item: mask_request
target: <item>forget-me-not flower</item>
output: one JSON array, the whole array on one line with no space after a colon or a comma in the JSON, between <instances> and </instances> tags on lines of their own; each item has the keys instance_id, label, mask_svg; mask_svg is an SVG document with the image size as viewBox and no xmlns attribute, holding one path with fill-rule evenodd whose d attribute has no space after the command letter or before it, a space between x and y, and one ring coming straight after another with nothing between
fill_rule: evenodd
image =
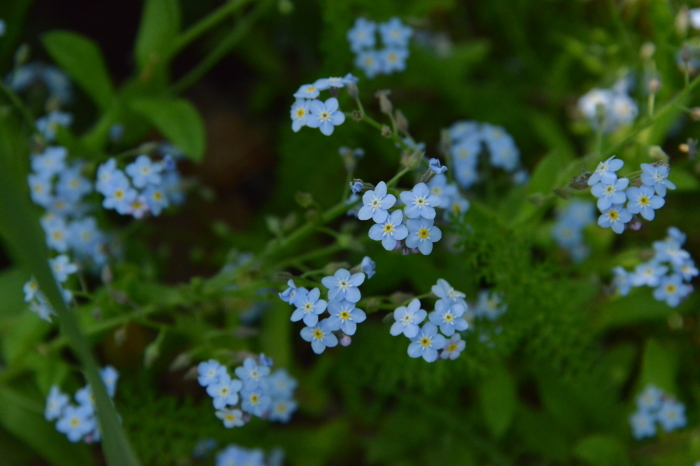
<instances>
[{"instance_id":1,"label":"forget-me-not flower","mask_svg":"<svg viewBox=\"0 0 700 466\"><path fill-rule=\"evenodd\" d=\"M360 266L362 271L366 276L367 279L370 279L375 273L376 268L376 264L369 256L365 256L362 260Z\"/></svg>"},{"instance_id":2,"label":"forget-me-not flower","mask_svg":"<svg viewBox=\"0 0 700 466\"><path fill-rule=\"evenodd\" d=\"M597 207L602 211L609 208L613 204L623 204L627 199L625 191L629 184L629 178L623 178L617 179L616 175L603 179L591 187L591 194L598 198Z\"/></svg>"},{"instance_id":3,"label":"forget-me-not flower","mask_svg":"<svg viewBox=\"0 0 700 466\"><path fill-rule=\"evenodd\" d=\"M382 38L383 43L387 46L394 46L402 48L406 48L413 31L411 27L404 25L400 19L396 17L392 17L389 21L379 24L379 32Z\"/></svg>"},{"instance_id":4,"label":"forget-me-not flower","mask_svg":"<svg viewBox=\"0 0 700 466\"><path fill-rule=\"evenodd\" d=\"M82 439L86 435L90 433L95 427L95 421L92 409L85 406L77 406L69 405L65 407L61 416L56 424L56 429L60 432L65 434L71 442L75 443Z\"/></svg>"},{"instance_id":5,"label":"forget-me-not flower","mask_svg":"<svg viewBox=\"0 0 700 466\"><path fill-rule=\"evenodd\" d=\"M427 315L426 311L420 308L421 304L418 299L414 299L406 306L402 306L396 309L393 314L395 321L390 330L391 335L396 336L402 333L407 337L412 338L418 334L419 326L425 319Z\"/></svg>"},{"instance_id":6,"label":"forget-me-not flower","mask_svg":"<svg viewBox=\"0 0 700 466\"><path fill-rule=\"evenodd\" d=\"M633 286L641 286L646 285L651 287L655 287L659 284L661 277L667 273L669 267L663 266L658 262L654 260L641 264L636 267L632 275L631 279Z\"/></svg>"},{"instance_id":7,"label":"forget-me-not flower","mask_svg":"<svg viewBox=\"0 0 700 466\"><path fill-rule=\"evenodd\" d=\"M392 207L396 202L396 196L387 193L387 187L385 182L381 181L377 185L374 190L370 190L364 193L362 199L364 204L358 213L358 219L363 220L367 220L371 218L377 223L381 223L387 220L388 214L388 209Z\"/></svg>"},{"instance_id":8,"label":"forget-me-not flower","mask_svg":"<svg viewBox=\"0 0 700 466\"><path fill-rule=\"evenodd\" d=\"M408 228L403 224L404 216L403 210L396 210L388 216L385 222L373 225L368 232L370 238L377 241L381 241L384 248L389 251L394 249L398 241L405 239L408 235Z\"/></svg>"},{"instance_id":9,"label":"forget-me-not flower","mask_svg":"<svg viewBox=\"0 0 700 466\"><path fill-rule=\"evenodd\" d=\"M354 26L347 32L347 38L350 43L352 52L358 53L365 49L370 49L374 47L376 42L375 30L377 26L375 22L366 19L362 17L360 17L355 20Z\"/></svg>"},{"instance_id":10,"label":"forget-me-not flower","mask_svg":"<svg viewBox=\"0 0 700 466\"><path fill-rule=\"evenodd\" d=\"M238 393L242 387L241 381L236 379L232 379L229 374L224 372L224 373L220 375L217 381L208 385L207 388L207 392L213 399L214 408L218 410L222 409L228 405L235 405L238 401Z\"/></svg>"},{"instance_id":11,"label":"forget-me-not flower","mask_svg":"<svg viewBox=\"0 0 700 466\"><path fill-rule=\"evenodd\" d=\"M654 165L646 163L642 163L641 167L643 171L641 178L643 184L649 186L653 187L656 192L659 196L664 197L667 189L677 189L674 183L667 179L669 175L669 170L667 165Z\"/></svg>"},{"instance_id":12,"label":"forget-me-not flower","mask_svg":"<svg viewBox=\"0 0 700 466\"><path fill-rule=\"evenodd\" d=\"M57 419L60 417L63 410L69 403L69 396L60 391L59 386L53 385L46 400L46 405L44 414L46 421L52 421Z\"/></svg>"},{"instance_id":13,"label":"forget-me-not flower","mask_svg":"<svg viewBox=\"0 0 700 466\"><path fill-rule=\"evenodd\" d=\"M61 255L49 260L49 263L55 279L60 283L65 282L68 278L69 275L76 273L78 269L76 264L70 262L70 259L65 255Z\"/></svg>"},{"instance_id":14,"label":"forget-me-not flower","mask_svg":"<svg viewBox=\"0 0 700 466\"><path fill-rule=\"evenodd\" d=\"M687 423L685 412L685 405L679 402L672 400L664 400L658 412L657 418L663 429L667 432L684 427Z\"/></svg>"},{"instance_id":15,"label":"forget-me-not flower","mask_svg":"<svg viewBox=\"0 0 700 466\"><path fill-rule=\"evenodd\" d=\"M243 365L238 367L234 371L236 375L242 382L244 388L248 390L260 387L264 379L270 372L270 367L259 365L253 358L249 357L244 360Z\"/></svg>"},{"instance_id":16,"label":"forget-me-not flower","mask_svg":"<svg viewBox=\"0 0 700 466\"><path fill-rule=\"evenodd\" d=\"M297 307L290 319L291 321L296 322L303 319L304 324L308 326L314 326L318 321L318 316L326 310L327 302L320 298L320 291L317 287L307 293L299 294L295 297L293 303Z\"/></svg>"},{"instance_id":17,"label":"forget-me-not flower","mask_svg":"<svg viewBox=\"0 0 700 466\"><path fill-rule=\"evenodd\" d=\"M356 56L355 65L363 70L368 78L372 78L383 70L383 56L374 50L363 50Z\"/></svg>"},{"instance_id":18,"label":"forget-me-not flower","mask_svg":"<svg viewBox=\"0 0 700 466\"><path fill-rule=\"evenodd\" d=\"M365 277L364 273L357 273L351 275L349 271L345 269L338 269L333 276L327 276L322 279L322 284L329 289L328 294L330 300L340 300L344 299L354 303L358 302L361 298L361 294L358 288L364 281Z\"/></svg>"},{"instance_id":19,"label":"forget-me-not flower","mask_svg":"<svg viewBox=\"0 0 700 466\"><path fill-rule=\"evenodd\" d=\"M390 47L377 52L382 69L381 71L385 74L390 74L394 72L403 71L406 69L406 61L409 55L408 48Z\"/></svg>"},{"instance_id":20,"label":"forget-me-not flower","mask_svg":"<svg viewBox=\"0 0 700 466\"><path fill-rule=\"evenodd\" d=\"M145 155L139 155L137 159L126 167L125 171L131 178L134 186L138 188L143 188L150 184L158 186L161 182L161 174L163 167L161 163L151 161L149 157Z\"/></svg>"},{"instance_id":21,"label":"forget-me-not flower","mask_svg":"<svg viewBox=\"0 0 700 466\"><path fill-rule=\"evenodd\" d=\"M461 334L456 333L446 340L446 341L440 356L442 359L446 359L455 360L461 353L465 348L466 342L461 339Z\"/></svg>"},{"instance_id":22,"label":"forget-me-not flower","mask_svg":"<svg viewBox=\"0 0 700 466\"><path fill-rule=\"evenodd\" d=\"M302 338L306 341L311 343L312 349L316 354L320 354L324 351L326 347L335 347L338 343L337 337L333 334L329 324L329 319L324 319L316 325L312 327L305 327L300 333Z\"/></svg>"},{"instance_id":23,"label":"forget-me-not flower","mask_svg":"<svg viewBox=\"0 0 700 466\"><path fill-rule=\"evenodd\" d=\"M632 214L620 204L612 204L609 208L604 210L598 219L598 225L604 228L611 228L616 233L621 234L624 230L625 224L632 219Z\"/></svg>"},{"instance_id":24,"label":"forget-me-not flower","mask_svg":"<svg viewBox=\"0 0 700 466\"><path fill-rule=\"evenodd\" d=\"M320 91L315 84L306 84L299 87L297 92L292 95L298 99L316 99L319 95Z\"/></svg>"},{"instance_id":25,"label":"forget-me-not flower","mask_svg":"<svg viewBox=\"0 0 700 466\"><path fill-rule=\"evenodd\" d=\"M416 248L417 247L422 254L427 255L431 253L433 248L433 243L439 241L442 235L441 230L433 225L433 220L429 220L424 218L415 218L407 220L408 235L405 241L407 247L412 248Z\"/></svg>"},{"instance_id":26,"label":"forget-me-not flower","mask_svg":"<svg viewBox=\"0 0 700 466\"><path fill-rule=\"evenodd\" d=\"M332 134L335 126L342 124L345 120L345 115L338 108L338 102L335 97L331 97L324 102L317 100L310 101L309 108L310 113L305 124L312 128L319 128L322 133L327 136Z\"/></svg>"},{"instance_id":27,"label":"forget-me-not flower","mask_svg":"<svg viewBox=\"0 0 700 466\"><path fill-rule=\"evenodd\" d=\"M635 439L640 440L646 437L653 437L656 433L656 428L654 422L654 416L645 411L638 411L630 416L629 421L632 428L633 435Z\"/></svg>"},{"instance_id":28,"label":"forget-me-not flower","mask_svg":"<svg viewBox=\"0 0 700 466\"><path fill-rule=\"evenodd\" d=\"M615 158L616 156L614 155L605 161L599 163L593 174L592 174L588 180L588 185L592 186L601 181L608 182L617 178L616 172L624 165L624 161Z\"/></svg>"},{"instance_id":29,"label":"forget-me-not flower","mask_svg":"<svg viewBox=\"0 0 700 466\"><path fill-rule=\"evenodd\" d=\"M271 398L259 387L255 389L244 389L241 393L241 409L244 411L257 416L262 417L269 407L271 403Z\"/></svg>"},{"instance_id":30,"label":"forget-me-not flower","mask_svg":"<svg viewBox=\"0 0 700 466\"><path fill-rule=\"evenodd\" d=\"M623 267L617 266L612 269L614 276L613 281L613 285L617 291L621 296L626 296L628 295L632 285L632 280L630 275Z\"/></svg>"},{"instance_id":31,"label":"forget-me-not flower","mask_svg":"<svg viewBox=\"0 0 700 466\"><path fill-rule=\"evenodd\" d=\"M671 307L677 307L681 300L689 293L689 289L682 282L682 277L678 273L662 278L658 286L654 291L653 295L656 300L660 301L664 301Z\"/></svg>"},{"instance_id":32,"label":"forget-me-not flower","mask_svg":"<svg viewBox=\"0 0 700 466\"><path fill-rule=\"evenodd\" d=\"M215 416L222 420L225 427L230 428L243 426L245 423L243 419L243 415L241 411L237 409L223 409L215 412Z\"/></svg>"},{"instance_id":33,"label":"forget-me-not flower","mask_svg":"<svg viewBox=\"0 0 700 466\"><path fill-rule=\"evenodd\" d=\"M462 331L468 329L468 322L462 317L466 309L466 308L459 304L451 304L446 300L438 300L435 305L435 311L429 314L429 321L439 326L441 332L446 336L452 336L457 331Z\"/></svg>"},{"instance_id":34,"label":"forget-me-not flower","mask_svg":"<svg viewBox=\"0 0 700 466\"><path fill-rule=\"evenodd\" d=\"M655 209L662 207L665 203L665 199L662 197L655 194L653 187L642 185L640 188L632 187L627 189L626 193L629 200L627 207L628 211L633 214L640 213L642 217L650 221L654 219L655 215Z\"/></svg>"},{"instance_id":35,"label":"forget-me-not flower","mask_svg":"<svg viewBox=\"0 0 700 466\"><path fill-rule=\"evenodd\" d=\"M436 214L435 208L441 204L441 198L432 193L426 184L421 182L415 185L412 191L405 191L400 194L401 201L405 204L405 215L410 219L420 218L421 217L430 220L434 219Z\"/></svg>"},{"instance_id":36,"label":"forget-me-not flower","mask_svg":"<svg viewBox=\"0 0 700 466\"><path fill-rule=\"evenodd\" d=\"M355 307L355 304L345 300L340 301L331 301L328 305L328 310L331 317L328 319L329 323L329 328L334 331L341 330L347 335L355 335L357 324L366 320L366 314L360 309Z\"/></svg>"},{"instance_id":37,"label":"forget-me-not flower","mask_svg":"<svg viewBox=\"0 0 700 466\"><path fill-rule=\"evenodd\" d=\"M411 339L412 343L408 346L408 355L413 358L423 357L426 362L434 362L438 356L438 351L444 348L446 340L444 336L439 334L436 326L433 323L429 322L423 326L415 337Z\"/></svg>"},{"instance_id":38,"label":"forget-me-not flower","mask_svg":"<svg viewBox=\"0 0 700 466\"><path fill-rule=\"evenodd\" d=\"M309 107L310 101L306 99L297 99L294 103L291 108L290 113L292 120L292 128L294 132L298 132L301 128L307 125L307 121L309 116Z\"/></svg>"}]
</instances>

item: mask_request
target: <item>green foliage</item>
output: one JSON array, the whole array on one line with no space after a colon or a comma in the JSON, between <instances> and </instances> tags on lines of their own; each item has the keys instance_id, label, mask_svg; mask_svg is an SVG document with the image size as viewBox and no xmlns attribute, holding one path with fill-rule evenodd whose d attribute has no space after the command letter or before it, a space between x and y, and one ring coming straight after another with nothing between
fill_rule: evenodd
<instances>
[{"instance_id":1,"label":"green foliage","mask_svg":"<svg viewBox=\"0 0 700 466\"><path fill-rule=\"evenodd\" d=\"M142 71L150 70L168 60L170 50L180 30L180 8L178 0L147 0L145 3L135 47L135 54L137 63Z\"/></svg>"}]
</instances>

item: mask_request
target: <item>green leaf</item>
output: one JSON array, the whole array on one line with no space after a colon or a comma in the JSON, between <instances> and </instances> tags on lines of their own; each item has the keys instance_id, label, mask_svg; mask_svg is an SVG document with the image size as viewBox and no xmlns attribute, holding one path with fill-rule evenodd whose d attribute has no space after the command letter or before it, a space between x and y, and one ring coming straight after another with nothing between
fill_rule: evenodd
<instances>
[{"instance_id":1,"label":"green leaf","mask_svg":"<svg viewBox=\"0 0 700 466\"><path fill-rule=\"evenodd\" d=\"M52 31L42 35L42 41L46 50L51 56L76 82L96 104L103 111L110 107L115 96L115 92L101 52L95 42L79 34L68 31Z\"/></svg>"},{"instance_id":2,"label":"green leaf","mask_svg":"<svg viewBox=\"0 0 700 466\"><path fill-rule=\"evenodd\" d=\"M133 100L130 105L133 110L148 119L160 132L189 157L195 161L201 160L205 146L205 134L204 125L198 112L194 106L184 99L166 98L142 98Z\"/></svg>"},{"instance_id":3,"label":"green leaf","mask_svg":"<svg viewBox=\"0 0 700 466\"><path fill-rule=\"evenodd\" d=\"M529 184L529 190L530 194L539 193L547 193L553 189L559 187L563 187L563 181L568 176L567 169L572 160L571 156L558 150L555 150L546 155L536 166Z\"/></svg>"},{"instance_id":4,"label":"green leaf","mask_svg":"<svg viewBox=\"0 0 700 466\"><path fill-rule=\"evenodd\" d=\"M697 178L691 173L683 168L673 167L669 175L669 180L675 184L678 191L697 191L700 187L700 183Z\"/></svg>"},{"instance_id":5,"label":"green leaf","mask_svg":"<svg viewBox=\"0 0 700 466\"><path fill-rule=\"evenodd\" d=\"M177 0L146 0L136 41L135 50L136 61L141 69L154 65L165 59L180 30L180 8Z\"/></svg>"},{"instance_id":6,"label":"green leaf","mask_svg":"<svg viewBox=\"0 0 700 466\"><path fill-rule=\"evenodd\" d=\"M672 348L662 346L653 339L648 339L645 346L639 383L640 389L651 384L659 387L671 394L677 394L675 381L679 360L679 354Z\"/></svg>"},{"instance_id":7,"label":"green leaf","mask_svg":"<svg viewBox=\"0 0 700 466\"><path fill-rule=\"evenodd\" d=\"M685 314L697 308L700 299L693 294L676 308L671 308L664 302L657 301L651 297L651 290L645 289L637 289L631 291L628 296L612 299L605 303L601 308L598 316L597 327L602 330L645 321L664 319L675 313Z\"/></svg>"},{"instance_id":8,"label":"green leaf","mask_svg":"<svg viewBox=\"0 0 700 466\"><path fill-rule=\"evenodd\" d=\"M603 466L608 465L613 466L630 464L629 458L627 454L624 446L619 440L614 437L605 435L592 435L580 441L575 448L574 453L578 458L587 463L598 466Z\"/></svg>"},{"instance_id":9,"label":"green leaf","mask_svg":"<svg viewBox=\"0 0 700 466\"><path fill-rule=\"evenodd\" d=\"M0 422L6 430L22 440L53 465L60 466L89 465L94 464L87 445L80 443L70 443L67 438L56 430L52 423L46 421L43 416L43 406L36 401L18 391L0 385Z\"/></svg>"},{"instance_id":10,"label":"green leaf","mask_svg":"<svg viewBox=\"0 0 700 466\"><path fill-rule=\"evenodd\" d=\"M482 409L486 423L491 432L494 437L501 437L511 425L517 404L515 383L512 376L505 367L496 367L487 376L480 387L479 394Z\"/></svg>"}]
</instances>

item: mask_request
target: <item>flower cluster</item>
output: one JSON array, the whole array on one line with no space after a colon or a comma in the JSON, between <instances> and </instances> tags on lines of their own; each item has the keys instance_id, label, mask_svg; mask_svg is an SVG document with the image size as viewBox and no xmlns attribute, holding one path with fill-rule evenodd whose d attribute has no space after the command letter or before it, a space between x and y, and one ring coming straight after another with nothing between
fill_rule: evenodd
<instances>
[{"instance_id":1,"label":"flower cluster","mask_svg":"<svg viewBox=\"0 0 700 466\"><path fill-rule=\"evenodd\" d=\"M67 74L58 67L37 62L34 62L15 69L6 79L10 87L17 92L21 92L38 85L43 85L48 91L50 98L54 99L60 104L69 103L72 99L73 94L71 82Z\"/></svg>"},{"instance_id":2,"label":"flower cluster","mask_svg":"<svg viewBox=\"0 0 700 466\"><path fill-rule=\"evenodd\" d=\"M257 466L282 466L284 462L284 453L281 448L277 448L270 452L265 459L264 450L258 449L249 449L241 447L237 445L231 444L221 451L216 455L215 466L230 466L234 465Z\"/></svg>"},{"instance_id":3,"label":"flower cluster","mask_svg":"<svg viewBox=\"0 0 700 466\"><path fill-rule=\"evenodd\" d=\"M390 334L396 336L402 334L411 340L407 350L408 354L412 359L421 357L427 362L435 362L438 358L438 350L440 358L455 360L465 348L465 343L458 332L466 330L469 326L464 316L468 308L464 293L457 291L445 280L439 279L436 285L432 286L432 292L439 298L435 304L435 310L429 314L421 308L421 304L418 299L414 299L406 306L398 307L393 314L395 321L390 328ZM429 322L423 323L427 316Z\"/></svg>"},{"instance_id":4,"label":"flower cluster","mask_svg":"<svg viewBox=\"0 0 700 466\"><path fill-rule=\"evenodd\" d=\"M304 340L311 343L312 350L317 354L321 354L328 347L335 347L338 343L338 339L334 332L338 332L341 338L340 343L344 346L348 346L351 342L351 336L355 334L358 324L366 320L366 313L355 305L361 300L361 294L358 287L364 282L366 276L371 277L374 273L375 264L367 256L359 267L366 272L352 273L346 269L338 269L333 275L324 277L321 282L328 290L327 295L328 301L320 299L320 291L317 287L311 290L301 287L296 287L293 280L289 280L287 289L279 295L282 300L296 307L291 317L291 321L296 322L301 320L307 326L299 332ZM331 316L320 321L319 317L327 310Z\"/></svg>"},{"instance_id":5,"label":"flower cluster","mask_svg":"<svg viewBox=\"0 0 700 466\"><path fill-rule=\"evenodd\" d=\"M124 171L118 168L116 159L112 158L98 167L96 189L105 197L102 204L104 208L116 210L120 215L131 215L138 219L143 217L148 213L157 216L172 203L178 203L181 199L181 183L180 176L173 159L166 156L163 160L154 162L147 155L139 155L135 161L126 166Z\"/></svg>"},{"instance_id":6,"label":"flower cluster","mask_svg":"<svg viewBox=\"0 0 700 466\"><path fill-rule=\"evenodd\" d=\"M472 121L457 121L448 130L450 142L449 151L456 181L466 190L478 181L478 170L479 155L482 150L482 142L486 147L489 154L489 161L492 166L501 168L510 173L514 173L513 180L519 184L527 180L527 172L520 165L520 153L512 137L501 127L485 123L480 123Z\"/></svg>"},{"instance_id":7,"label":"flower cluster","mask_svg":"<svg viewBox=\"0 0 700 466\"><path fill-rule=\"evenodd\" d=\"M615 232L619 234L623 232L627 223L633 226L633 214L640 214L644 219L652 221L655 217L655 211L664 205L667 189L675 189L675 185L668 179L669 173L669 166L661 161L653 164L642 163L641 186L630 186L630 178L618 178L617 172L625 163L613 156L605 161L599 163L596 169L589 178L587 183L591 188L591 194L597 198L597 206L601 213L598 219L598 225L604 228L610 228Z\"/></svg>"},{"instance_id":8,"label":"flower cluster","mask_svg":"<svg viewBox=\"0 0 700 466\"><path fill-rule=\"evenodd\" d=\"M409 55L408 44L413 32L412 28L403 24L399 18L393 17L389 21L378 24L361 17L356 19L354 26L347 33L347 38L350 43L351 49L356 55L355 63L357 67L362 69L368 78L372 78L379 74L389 74L405 70L407 59ZM380 50L376 50L376 34L377 30L381 38L384 48Z\"/></svg>"},{"instance_id":9,"label":"flower cluster","mask_svg":"<svg viewBox=\"0 0 700 466\"><path fill-rule=\"evenodd\" d=\"M44 414L47 421L57 420L56 429L60 432L65 434L71 442L77 442L81 439L87 443L100 442L101 434L98 419L96 415L94 397L89 384L77 391L74 396L78 406L70 403L69 396L60 391L59 387L54 385L51 389L46 401L46 405ZM113 366L107 366L99 372L106 387L109 397L113 398L116 392L116 385L119 375L118 371Z\"/></svg>"},{"instance_id":10,"label":"flower cluster","mask_svg":"<svg viewBox=\"0 0 700 466\"><path fill-rule=\"evenodd\" d=\"M652 437L656 435L656 428L655 421L659 423L665 432L669 432L684 427L687 422L685 415L685 405L677 401L662 390L652 385L648 385L644 390L636 399L637 411L630 416L629 420L635 439L640 440L646 437Z\"/></svg>"},{"instance_id":11,"label":"flower cluster","mask_svg":"<svg viewBox=\"0 0 700 466\"><path fill-rule=\"evenodd\" d=\"M590 91L581 97L578 102L578 108L583 115L594 129L600 128L605 133L611 132L615 130L619 127L633 122L638 113L638 107L636 103L628 94L628 89L627 80L624 79L619 81L616 85L608 89L602 89L596 88Z\"/></svg>"},{"instance_id":12,"label":"flower cluster","mask_svg":"<svg viewBox=\"0 0 700 466\"><path fill-rule=\"evenodd\" d=\"M345 120L345 115L339 108L339 104L336 97L338 89L350 85L354 85L359 79L348 73L344 78L335 77L320 79L312 84L302 85L294 95L296 99L290 110L293 131L297 132L303 127L319 128L322 133L327 136L332 134L335 126L342 124ZM328 89L333 96L324 102L318 99L320 92Z\"/></svg>"},{"instance_id":13,"label":"flower cluster","mask_svg":"<svg viewBox=\"0 0 700 466\"><path fill-rule=\"evenodd\" d=\"M443 209L443 218L448 221L454 216L459 215L469 210L470 206L469 202L461 193L457 185L448 181L447 176L443 173L435 175L427 184L431 194L438 196L440 199L440 204L435 207Z\"/></svg>"},{"instance_id":14,"label":"flower cluster","mask_svg":"<svg viewBox=\"0 0 700 466\"><path fill-rule=\"evenodd\" d=\"M363 205L356 216L361 220L367 220L371 219L376 223L369 230L368 234L371 239L382 242L383 247L387 250L402 249L408 252L419 252L425 255L432 253L433 244L441 239L442 233L440 229L433 225L436 214L435 208L442 204L441 197L432 193L427 184L421 182L415 185L413 190L400 193L401 206L390 212L388 211L397 204L397 198L392 194L388 193L386 183L382 181L372 190L367 190L362 197Z\"/></svg>"},{"instance_id":15,"label":"flower cluster","mask_svg":"<svg viewBox=\"0 0 700 466\"><path fill-rule=\"evenodd\" d=\"M669 227L667 238L662 241L654 241L653 246L656 254L650 260L637 266L634 271L630 272L619 266L613 269L614 277L614 286L621 296L626 296L632 287L648 286L654 289L653 295L656 300L666 302L670 307L675 307L692 292L693 288L689 283L699 272L688 252L682 249L687 236L675 227Z\"/></svg>"},{"instance_id":16,"label":"flower cluster","mask_svg":"<svg viewBox=\"0 0 700 466\"><path fill-rule=\"evenodd\" d=\"M484 318L494 322L507 311L508 305L502 302L502 298L499 293L487 290L481 290L478 294L478 300L474 307L473 314L475 318Z\"/></svg>"},{"instance_id":17,"label":"flower cluster","mask_svg":"<svg viewBox=\"0 0 700 466\"><path fill-rule=\"evenodd\" d=\"M552 231L552 236L561 248L567 250L574 261L579 262L585 259L590 254L590 247L584 242L583 231L586 226L593 223L595 219L595 208L592 202L580 200L573 200L567 204L563 210L558 213L556 222Z\"/></svg>"},{"instance_id":18,"label":"flower cluster","mask_svg":"<svg viewBox=\"0 0 700 466\"><path fill-rule=\"evenodd\" d=\"M36 124L37 130L43 135L47 142L53 142L55 139L58 126L59 127L67 127L71 125L72 121L72 115L68 113L55 110L47 115L36 120Z\"/></svg>"},{"instance_id":19,"label":"flower cluster","mask_svg":"<svg viewBox=\"0 0 700 466\"><path fill-rule=\"evenodd\" d=\"M235 375L239 378L232 378L225 367L214 359L198 364L198 381L212 398L217 417L222 420L226 428L240 427L248 423L253 415L273 421L288 422L297 405L293 398L293 393L297 383L283 368L270 373L271 359L262 354L256 360L251 357L246 358L241 366L235 368ZM240 400L240 410L236 407Z\"/></svg>"},{"instance_id":20,"label":"flower cluster","mask_svg":"<svg viewBox=\"0 0 700 466\"><path fill-rule=\"evenodd\" d=\"M51 317L55 312L47 299L40 289L36 280L32 278L24 285L23 289L25 296L25 302L30 303L30 310L36 313L39 317L48 322L51 322ZM49 264L57 284L64 300L67 304L72 298L72 293L61 285L67 281L69 275L76 273L78 269L77 265L71 262L67 255L60 255L55 258L49 260Z\"/></svg>"}]
</instances>

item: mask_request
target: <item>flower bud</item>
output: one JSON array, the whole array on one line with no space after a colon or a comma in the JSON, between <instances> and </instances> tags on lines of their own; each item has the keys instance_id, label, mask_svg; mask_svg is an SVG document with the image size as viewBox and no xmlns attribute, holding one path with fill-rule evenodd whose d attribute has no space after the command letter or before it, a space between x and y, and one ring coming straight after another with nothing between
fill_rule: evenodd
<instances>
[{"instance_id":1,"label":"flower bud","mask_svg":"<svg viewBox=\"0 0 700 466\"><path fill-rule=\"evenodd\" d=\"M399 110L398 109L395 113L395 119L397 127L400 131L406 134L408 134L409 127L409 123L404 114Z\"/></svg>"},{"instance_id":2,"label":"flower bud","mask_svg":"<svg viewBox=\"0 0 700 466\"><path fill-rule=\"evenodd\" d=\"M349 346L350 345L352 341L351 337L345 334L344 333L340 339L340 344L345 347Z\"/></svg>"},{"instance_id":3,"label":"flower bud","mask_svg":"<svg viewBox=\"0 0 700 466\"><path fill-rule=\"evenodd\" d=\"M354 110L352 113L352 119L357 122L363 121L362 120L363 118L361 112L357 110Z\"/></svg>"},{"instance_id":4,"label":"flower bud","mask_svg":"<svg viewBox=\"0 0 700 466\"><path fill-rule=\"evenodd\" d=\"M345 87L350 97L356 100L359 99L359 90L356 84L351 82L347 83L346 83Z\"/></svg>"},{"instance_id":5,"label":"flower bud","mask_svg":"<svg viewBox=\"0 0 700 466\"><path fill-rule=\"evenodd\" d=\"M388 98L390 91L388 90L380 90L375 93L375 97L379 99L380 109L381 112L390 116L392 116L393 106L391 102Z\"/></svg>"},{"instance_id":6,"label":"flower bud","mask_svg":"<svg viewBox=\"0 0 700 466\"><path fill-rule=\"evenodd\" d=\"M387 125L383 125L381 129L381 135L386 138L391 138L392 134L392 132L391 128Z\"/></svg>"}]
</instances>

